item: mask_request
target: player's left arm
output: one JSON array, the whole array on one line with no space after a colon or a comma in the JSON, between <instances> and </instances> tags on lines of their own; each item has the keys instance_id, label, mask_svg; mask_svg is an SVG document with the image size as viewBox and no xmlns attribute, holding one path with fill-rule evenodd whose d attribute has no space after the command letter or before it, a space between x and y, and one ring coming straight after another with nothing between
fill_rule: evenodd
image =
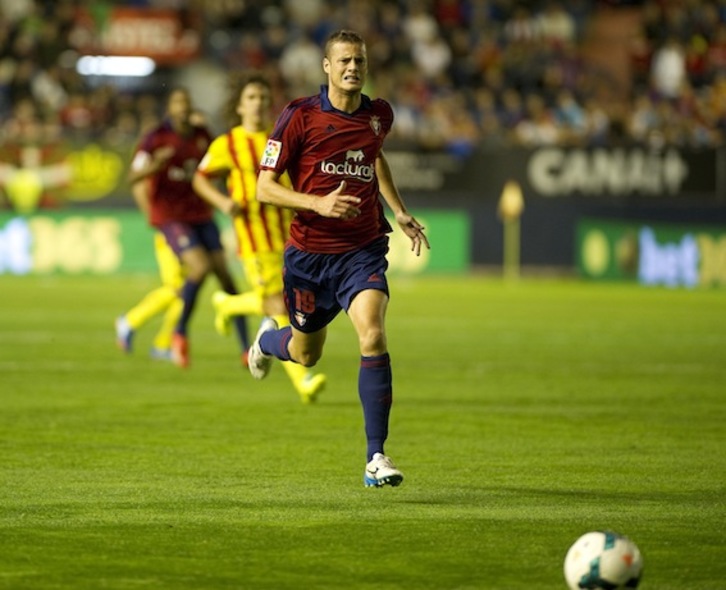
<instances>
[{"instance_id":1,"label":"player's left arm","mask_svg":"<svg viewBox=\"0 0 726 590\"><path fill-rule=\"evenodd\" d=\"M390 167L384 153L381 151L376 159L375 166L380 192L386 202L394 214L397 222L406 235L411 239L412 245L411 250L419 257L422 245L430 250L430 245L428 239L423 231L425 228L419 224L413 216L408 213L402 198L394 182Z\"/></svg>"},{"instance_id":2,"label":"player's left arm","mask_svg":"<svg viewBox=\"0 0 726 590\"><path fill-rule=\"evenodd\" d=\"M150 220L151 212L151 206L150 201L151 201L149 184L149 180L139 180L132 184L131 189L132 195L137 205L146 218Z\"/></svg>"}]
</instances>

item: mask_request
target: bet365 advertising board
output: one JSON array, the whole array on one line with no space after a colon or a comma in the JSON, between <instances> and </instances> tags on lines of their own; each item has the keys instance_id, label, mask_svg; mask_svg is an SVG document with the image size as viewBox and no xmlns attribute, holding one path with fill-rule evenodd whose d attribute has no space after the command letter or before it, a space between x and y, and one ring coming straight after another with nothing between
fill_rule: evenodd
<instances>
[{"instance_id":1,"label":"bet365 advertising board","mask_svg":"<svg viewBox=\"0 0 726 590\"><path fill-rule=\"evenodd\" d=\"M584 219L578 223L576 245L577 266L581 275L589 279L604 280L632 280L642 284L692 288L703 287L726 286L726 227L702 226L674 224L656 224Z\"/></svg>"},{"instance_id":2,"label":"bet365 advertising board","mask_svg":"<svg viewBox=\"0 0 726 590\"><path fill-rule=\"evenodd\" d=\"M92 274L103 275L128 272L156 272L152 238L152 231L138 212L131 210L103 210L99 209L56 212L40 212L29 215L0 214L0 274ZM391 271L406 274L415 274L427 272L466 272L470 265L470 220L464 212L436 210L416 211L416 217L426 228L426 232L433 245L432 250L423 250L419 258L410 251L410 242L400 229L395 229L391 237L389 259ZM230 259L234 261L234 239L228 218L219 218Z\"/></svg>"}]
</instances>

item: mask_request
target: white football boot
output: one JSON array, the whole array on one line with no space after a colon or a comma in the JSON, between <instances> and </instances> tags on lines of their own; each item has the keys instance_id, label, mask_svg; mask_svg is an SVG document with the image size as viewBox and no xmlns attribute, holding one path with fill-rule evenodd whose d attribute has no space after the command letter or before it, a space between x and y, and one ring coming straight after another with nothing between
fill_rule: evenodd
<instances>
[{"instance_id":1,"label":"white football boot","mask_svg":"<svg viewBox=\"0 0 726 590\"><path fill-rule=\"evenodd\" d=\"M262 321L254 341L249 350L248 361L248 365L250 372L254 378L260 380L265 378L268 374L274 357L263 353L260 348L259 341L262 335L267 332L278 329L278 325L274 319L266 317Z\"/></svg>"},{"instance_id":2,"label":"white football boot","mask_svg":"<svg viewBox=\"0 0 726 590\"><path fill-rule=\"evenodd\" d=\"M395 466L390 458L380 453L375 453L372 459L366 466L364 474L364 482L366 487L381 487L387 485L395 487L401 484L403 480L403 474Z\"/></svg>"}]
</instances>

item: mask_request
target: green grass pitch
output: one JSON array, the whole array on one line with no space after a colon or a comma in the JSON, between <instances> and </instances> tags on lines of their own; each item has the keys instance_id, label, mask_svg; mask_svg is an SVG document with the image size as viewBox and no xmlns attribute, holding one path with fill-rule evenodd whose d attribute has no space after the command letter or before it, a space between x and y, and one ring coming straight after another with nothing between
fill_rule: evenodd
<instances>
[{"instance_id":1,"label":"green grass pitch","mask_svg":"<svg viewBox=\"0 0 726 590\"><path fill-rule=\"evenodd\" d=\"M722 290L675 290L530 279L511 284L492 277L391 278L393 295L388 314L389 345L393 361L395 398L387 450L407 476L397 489L365 489L362 484L365 445L356 386L358 358L356 336L344 315L333 323L320 369L329 375L329 385L316 406L301 406L279 365L264 382L255 382L238 364L235 341L214 334L207 284L192 326L192 367L185 372L147 357L155 323L138 334L134 355L124 356L114 347L113 319L155 284L155 277L1 277L0 287L0 589L432 589L565 589L562 562L570 543L587 530L612 529L631 536L644 554L645 570L641 588L657 590L715 590L726 587L726 295Z\"/></svg>"}]
</instances>

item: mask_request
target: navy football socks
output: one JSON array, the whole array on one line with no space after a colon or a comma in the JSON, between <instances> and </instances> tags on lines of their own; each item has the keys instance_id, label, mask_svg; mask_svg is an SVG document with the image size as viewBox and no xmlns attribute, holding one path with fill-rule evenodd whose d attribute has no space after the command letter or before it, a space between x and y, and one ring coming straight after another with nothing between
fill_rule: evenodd
<instances>
[{"instance_id":1,"label":"navy football socks","mask_svg":"<svg viewBox=\"0 0 726 590\"><path fill-rule=\"evenodd\" d=\"M271 355L283 361L287 361L292 360L288 351L288 344L292 336L291 326L287 326L281 329L265 332L261 337L259 342L260 348L264 354Z\"/></svg>"},{"instance_id":2,"label":"navy football socks","mask_svg":"<svg viewBox=\"0 0 726 590\"><path fill-rule=\"evenodd\" d=\"M392 401L392 376L389 353L378 356L361 356L361 361L359 373L359 395L363 409L367 444L367 461L370 461L375 453L383 453L383 446L388 434L389 417Z\"/></svg>"},{"instance_id":3,"label":"navy football socks","mask_svg":"<svg viewBox=\"0 0 726 590\"><path fill-rule=\"evenodd\" d=\"M180 296L183 302L183 309L176 328L176 332L185 336L187 332L187 326L195 306L198 293L201 287L200 283L193 282L189 280L186 280L181 289Z\"/></svg>"}]
</instances>

